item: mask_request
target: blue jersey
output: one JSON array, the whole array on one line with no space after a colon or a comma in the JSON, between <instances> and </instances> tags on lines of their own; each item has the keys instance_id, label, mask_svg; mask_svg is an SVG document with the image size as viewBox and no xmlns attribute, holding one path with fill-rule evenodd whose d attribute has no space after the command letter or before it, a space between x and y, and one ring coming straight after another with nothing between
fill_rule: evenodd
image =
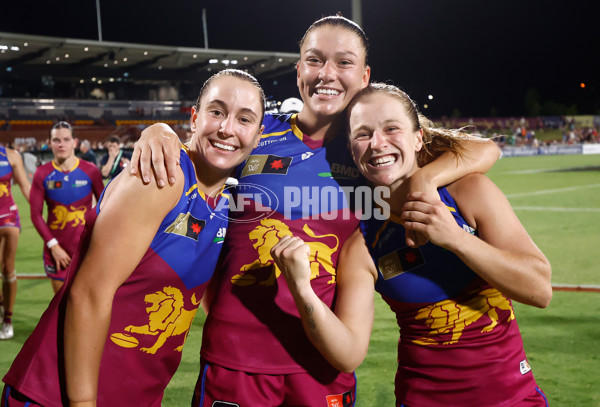
<instances>
[{"instance_id":1,"label":"blue jersey","mask_svg":"<svg viewBox=\"0 0 600 407\"><path fill-rule=\"evenodd\" d=\"M396 400L406 405L441 407L450 405L469 406L515 405L530 393L536 385L523 349L522 339L515 318L511 301L479 277L452 252L430 243L418 248L409 248L405 242L405 230L397 220L393 218L384 222L373 219L360 223L367 246L378 271L375 287L396 314L401 333L398 349L398 368L396 378ZM467 232L475 234L474 230L463 218L455 201L444 187L438 193L459 226Z\"/></svg>"},{"instance_id":2,"label":"blue jersey","mask_svg":"<svg viewBox=\"0 0 600 407\"><path fill-rule=\"evenodd\" d=\"M149 248L136 268L115 293L110 323L101 362L98 389L98 406L135 405L160 407L164 390L180 363L182 348L207 284L213 273L226 232L228 205L218 205L216 210L207 204L204 195L197 187L194 168L187 154L181 153L181 167L185 176L185 186L180 200L163 220ZM87 222L81 246L73 260L64 289L55 296L40 322L19 353L4 381L29 398L45 406L61 406L65 404L64 365L61 352L57 353L62 347L63 318L69 289L89 242L95 217ZM219 200L228 199L223 194Z\"/></svg>"},{"instance_id":3,"label":"blue jersey","mask_svg":"<svg viewBox=\"0 0 600 407\"><path fill-rule=\"evenodd\" d=\"M353 212L353 200L347 197L343 188L364 185L349 153L346 136L341 134L324 144L305 137L296 125L296 115L266 116L264 121L265 129L260 143L239 171L239 184L233 197L230 216L232 220L217 273L220 283L205 324L201 356L209 361L231 369L268 374L296 373L310 371L330 372L332 368L317 351L305 335L297 309L286 283L270 254L270 249L284 236L299 236L310 246L311 283L318 296L331 307L335 291L337 258L342 245L359 224Z\"/></svg>"}]
</instances>

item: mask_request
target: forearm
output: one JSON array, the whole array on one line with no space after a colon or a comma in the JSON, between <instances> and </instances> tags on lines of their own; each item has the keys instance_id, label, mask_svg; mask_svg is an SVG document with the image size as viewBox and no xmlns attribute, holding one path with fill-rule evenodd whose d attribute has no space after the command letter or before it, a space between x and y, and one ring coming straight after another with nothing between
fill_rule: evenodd
<instances>
[{"instance_id":1,"label":"forearm","mask_svg":"<svg viewBox=\"0 0 600 407\"><path fill-rule=\"evenodd\" d=\"M33 206L31 206L30 209L31 210L30 215L32 223L45 243L46 244L54 238L46 222L43 218L41 209L39 210Z\"/></svg>"},{"instance_id":2,"label":"forearm","mask_svg":"<svg viewBox=\"0 0 600 407\"><path fill-rule=\"evenodd\" d=\"M344 372L353 372L363 360L367 352L370 330L365 329L367 335L357 335L337 317L334 313L314 292L310 285L303 288L294 287L293 283L290 288L300 315L304 329L309 339L327 361L335 368Z\"/></svg>"},{"instance_id":3,"label":"forearm","mask_svg":"<svg viewBox=\"0 0 600 407\"><path fill-rule=\"evenodd\" d=\"M87 405L94 405L97 395L99 372L101 359L110 321L112 302L107 300L102 301L93 295L92 291L86 292L77 292L77 287L74 286L70 293L67 305L65 320L64 343L65 367L67 394L70 401L92 403Z\"/></svg>"},{"instance_id":4,"label":"forearm","mask_svg":"<svg viewBox=\"0 0 600 407\"><path fill-rule=\"evenodd\" d=\"M463 141L465 150L462 156L458 159L452 152L447 152L443 154L435 160L419 169L413 176L414 180L426 183L434 187L441 187L459 179L471 173L486 173L494 164L500 156L500 150L493 141L480 139L482 140L477 140Z\"/></svg>"},{"instance_id":5,"label":"forearm","mask_svg":"<svg viewBox=\"0 0 600 407\"><path fill-rule=\"evenodd\" d=\"M470 268L486 281L505 295L518 302L543 308L548 305L552 296L551 277L551 266L545 257L511 250L499 249L468 233L463 231L463 238L455 240L456 246L450 249Z\"/></svg>"}]
</instances>

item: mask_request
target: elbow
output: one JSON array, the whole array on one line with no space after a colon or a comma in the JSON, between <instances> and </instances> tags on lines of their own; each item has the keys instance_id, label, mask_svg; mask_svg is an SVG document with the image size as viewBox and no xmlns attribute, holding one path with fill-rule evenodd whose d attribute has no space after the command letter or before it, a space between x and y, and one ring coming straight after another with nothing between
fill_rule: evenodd
<instances>
[{"instance_id":1,"label":"elbow","mask_svg":"<svg viewBox=\"0 0 600 407\"><path fill-rule=\"evenodd\" d=\"M543 282L538 289L531 305L535 306L539 308L544 308L548 307L552 299L553 293L551 281L551 266L547 259L544 259L543 265L540 270L540 274L542 277Z\"/></svg>"},{"instance_id":2,"label":"elbow","mask_svg":"<svg viewBox=\"0 0 600 407\"><path fill-rule=\"evenodd\" d=\"M344 373L353 373L360 365L363 361L366 355L366 351L358 350L351 355L345 355L342 357L332 357L328 358L329 363L336 369Z\"/></svg>"},{"instance_id":3,"label":"elbow","mask_svg":"<svg viewBox=\"0 0 600 407\"><path fill-rule=\"evenodd\" d=\"M341 362L331 363L333 367L343 373L353 373L360 365L362 361L362 358L361 360L353 361L347 361Z\"/></svg>"}]
</instances>

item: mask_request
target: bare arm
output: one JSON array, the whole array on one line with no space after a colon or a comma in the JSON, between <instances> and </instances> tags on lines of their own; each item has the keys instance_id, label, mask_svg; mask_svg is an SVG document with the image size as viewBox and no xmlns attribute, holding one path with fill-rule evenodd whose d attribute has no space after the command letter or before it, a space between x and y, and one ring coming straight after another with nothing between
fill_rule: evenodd
<instances>
[{"instance_id":1,"label":"bare arm","mask_svg":"<svg viewBox=\"0 0 600 407\"><path fill-rule=\"evenodd\" d=\"M352 372L361 364L367 352L374 315L374 284L377 275L360 230L357 229L343 247L338 263L337 284L337 296L335 313L315 295L310 282L310 266L308 260L310 249L298 238L285 237L270 251L285 277L299 312L306 333L313 344L333 367L341 371Z\"/></svg>"},{"instance_id":2,"label":"bare arm","mask_svg":"<svg viewBox=\"0 0 600 407\"><path fill-rule=\"evenodd\" d=\"M21 156L17 151L10 149L6 149L8 159L13 171L14 180L19 186L27 202L29 202L30 192L31 185L30 184L26 174Z\"/></svg>"},{"instance_id":3,"label":"bare arm","mask_svg":"<svg viewBox=\"0 0 600 407\"><path fill-rule=\"evenodd\" d=\"M500 150L493 141L473 137L464 141L463 144L465 150L461 158L457 159L453 153L447 152L428 164L419 169L410 179L410 192L425 192L437 196L436 189L455 181L471 173L486 173L500 157ZM424 244L427 242L423 237L411 232L407 228L407 244L412 247Z\"/></svg>"},{"instance_id":4,"label":"bare arm","mask_svg":"<svg viewBox=\"0 0 600 407\"><path fill-rule=\"evenodd\" d=\"M113 300L116 291L133 271L147 250L163 218L176 203L183 189L183 173L179 178L179 182L174 186L160 190L156 185L144 186L138 177L123 172L110 186L102 203L102 210L95 224L90 245L75 278L68 297L65 320L65 341L64 345L67 394L72 406L95 405L98 382L100 363L111 317Z\"/></svg>"},{"instance_id":5,"label":"bare arm","mask_svg":"<svg viewBox=\"0 0 600 407\"><path fill-rule=\"evenodd\" d=\"M551 267L547 259L532 240L518 219L506 198L490 179L480 174L472 174L448 186L448 189L455 199L464 217L478 232L479 236L475 236L465 231L457 225L447 208L436 196L420 193L411 194L402 214L403 224L407 227L425 234L432 243L452 251L468 266L482 278L507 296L522 303L539 307L546 307L552 298L551 277Z\"/></svg>"},{"instance_id":6,"label":"bare arm","mask_svg":"<svg viewBox=\"0 0 600 407\"><path fill-rule=\"evenodd\" d=\"M170 184L174 184L176 179L177 169L179 164L180 144L177 134L166 124L162 123L155 123L142 131L141 136L135 146L132 156L130 170L132 174L137 174L138 166L143 180L146 184L150 183L154 172L157 184L161 187L165 185L165 180L168 180Z\"/></svg>"}]
</instances>

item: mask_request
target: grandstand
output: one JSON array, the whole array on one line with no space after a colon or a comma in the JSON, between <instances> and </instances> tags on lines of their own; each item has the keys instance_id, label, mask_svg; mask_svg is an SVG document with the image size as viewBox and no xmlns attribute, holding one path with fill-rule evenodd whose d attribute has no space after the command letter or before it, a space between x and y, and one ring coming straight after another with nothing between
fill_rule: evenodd
<instances>
[{"instance_id":1,"label":"grandstand","mask_svg":"<svg viewBox=\"0 0 600 407\"><path fill-rule=\"evenodd\" d=\"M0 143L12 144L17 140L33 140L40 142L47 138L49 129L56 120L67 120L74 126L77 138L99 141L114 133L129 138L136 138L143 127L158 121L169 123L183 133L189 118L189 113L202 83L218 70L228 67L244 70L254 75L262 82L275 86L283 77L291 78L292 90L295 85L294 66L299 57L298 53L289 53L177 47L48 37L0 32ZM270 105L277 105L278 98L268 91L271 96Z\"/></svg>"}]
</instances>

